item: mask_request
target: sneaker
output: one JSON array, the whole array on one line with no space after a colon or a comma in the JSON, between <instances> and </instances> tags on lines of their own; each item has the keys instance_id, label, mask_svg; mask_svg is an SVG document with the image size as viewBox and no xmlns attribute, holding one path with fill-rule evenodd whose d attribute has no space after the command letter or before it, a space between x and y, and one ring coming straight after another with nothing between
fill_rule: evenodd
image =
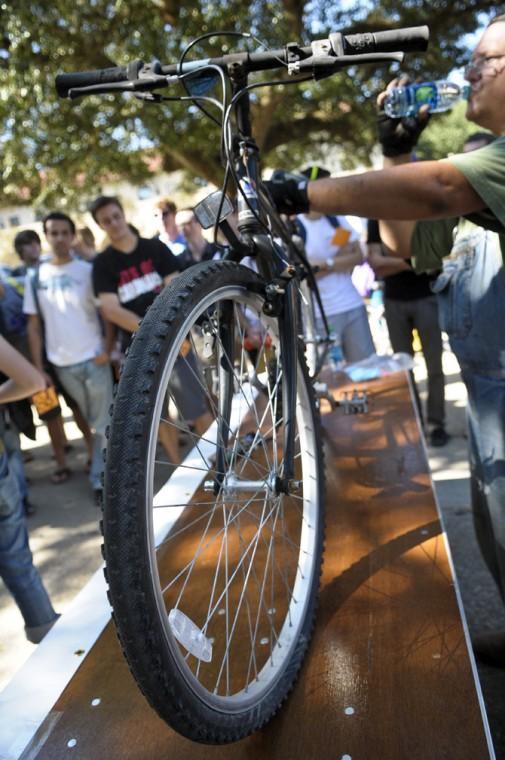
<instances>
[{"instance_id":1,"label":"sneaker","mask_svg":"<svg viewBox=\"0 0 505 760\"><path fill-rule=\"evenodd\" d=\"M430 434L429 441L431 446L436 447L441 447L445 446L448 442L450 437L446 431L444 427L434 427Z\"/></svg>"},{"instance_id":2,"label":"sneaker","mask_svg":"<svg viewBox=\"0 0 505 760\"><path fill-rule=\"evenodd\" d=\"M25 633L27 640L32 643L37 644L41 642L44 637L54 625L59 618L60 618L60 614L57 614L55 618L50 622L42 625L29 627L25 626Z\"/></svg>"}]
</instances>

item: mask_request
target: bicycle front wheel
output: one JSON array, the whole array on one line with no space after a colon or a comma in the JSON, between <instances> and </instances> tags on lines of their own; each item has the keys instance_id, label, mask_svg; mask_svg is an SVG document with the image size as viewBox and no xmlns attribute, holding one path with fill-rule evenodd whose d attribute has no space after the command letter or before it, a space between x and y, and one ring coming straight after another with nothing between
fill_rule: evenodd
<instances>
[{"instance_id":1,"label":"bicycle front wheel","mask_svg":"<svg viewBox=\"0 0 505 760\"><path fill-rule=\"evenodd\" d=\"M264 282L251 270L229 262L208 262L186 271L153 304L133 341L115 400L105 469L104 542L109 593L120 641L135 679L152 706L167 723L188 738L205 743L224 743L237 740L260 728L278 709L295 681L312 633L321 566L323 541L323 465L319 420L311 387L302 357L298 358L295 446L295 485L289 494L278 491L284 469L283 369L278 320L264 315ZM186 390L205 410L188 424L175 380L184 375ZM179 461L171 461L168 441L179 436Z\"/></svg>"}]
</instances>

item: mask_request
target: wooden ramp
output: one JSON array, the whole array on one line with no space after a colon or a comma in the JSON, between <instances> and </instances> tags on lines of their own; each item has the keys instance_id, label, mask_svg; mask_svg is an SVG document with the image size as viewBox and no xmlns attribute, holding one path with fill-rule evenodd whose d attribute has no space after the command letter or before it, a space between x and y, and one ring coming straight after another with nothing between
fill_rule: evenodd
<instances>
[{"instance_id":1,"label":"wooden ramp","mask_svg":"<svg viewBox=\"0 0 505 760\"><path fill-rule=\"evenodd\" d=\"M179 760L317 760L329 758L336 760L480 760L494 757L486 718L458 602L457 591L429 475L427 459L412 406L407 378L403 373L369 384L370 408L368 415L344 416L340 410L330 413L323 401L328 486L326 556L317 626L306 664L291 697L275 719L263 731L234 745L214 748L195 744L175 734L154 714L138 690L123 659L110 622L83 657L79 668L60 693L36 733L32 714L31 738L21 757L43 760L76 759L136 760L164 758ZM16 678L17 692L7 690L0 697L0 759L16 756L1 744L2 725L15 708L20 734L28 732L22 717L22 684L32 700L40 684L30 676L30 660ZM44 646L51 647L52 632L36 653L41 659ZM38 680L45 678L39 666Z\"/></svg>"}]
</instances>

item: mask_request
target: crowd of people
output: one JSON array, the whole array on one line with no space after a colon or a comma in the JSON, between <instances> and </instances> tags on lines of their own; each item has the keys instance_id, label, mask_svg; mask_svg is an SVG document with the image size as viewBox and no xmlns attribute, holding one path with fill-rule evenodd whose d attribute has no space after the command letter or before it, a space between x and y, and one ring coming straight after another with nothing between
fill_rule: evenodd
<instances>
[{"instance_id":1,"label":"crowd of people","mask_svg":"<svg viewBox=\"0 0 505 760\"><path fill-rule=\"evenodd\" d=\"M176 206L169 198L161 202L156 211L162 222L159 236L144 239L127 221L119 198L100 196L90 208L94 220L106 233L110 244L98 254L90 228L77 229L71 216L56 210L43 217L43 229L48 251L43 254L41 237L33 230L20 231L13 242L21 263L0 277L0 331L5 383L0 388L0 576L13 595L24 618L27 638L37 644L58 619L31 559L26 520L35 510L29 496L24 464L28 454L21 451L20 432L35 439L34 405L41 422L46 423L56 464L51 480L55 486L64 483L73 475L66 459L71 448L64 432L61 398L70 409L85 442L90 485L97 506L101 501L105 439L115 380L132 333L160 290L181 271L198 262L213 258L218 249L206 240L191 208L180 210L175 226ZM212 420L203 395L187 360L176 364L170 386L178 414L190 421L197 434L207 429ZM160 430L160 440L170 462L177 464L180 460L179 443L175 427L165 423ZM24 367L26 383L18 380Z\"/></svg>"},{"instance_id":2,"label":"crowd of people","mask_svg":"<svg viewBox=\"0 0 505 760\"><path fill-rule=\"evenodd\" d=\"M413 329L419 333L428 373L428 398L425 416L419 408L431 445L444 446L450 437L446 431L441 327L447 332L467 386L472 498L477 535L485 558L503 596L505 592L505 524L504 347L500 333L493 329L502 312L503 290L501 237L505 223L502 184L505 124L501 102L505 80L505 16L499 16L490 23L465 72L472 88L466 117L489 131L477 133L465 144L463 153L438 162L416 162L414 152L416 142L429 121L425 112L407 119L389 119L381 111L378 136L384 152L384 170L335 179L325 170L314 166L305 171L306 182L285 178L268 184L277 209L293 218L315 272L327 320L347 362L364 360L375 352L363 297L353 282L352 271L363 262L364 255L384 286L385 314L393 350L413 353ZM98 254L89 228L77 229L70 215L54 210L42 222L49 253L43 256L40 237L29 229L18 234L14 245L22 264L3 276L0 285L0 333L23 357L33 376L30 388L40 419L47 424L56 463L51 479L56 486L71 477L59 397L64 397L81 431L87 448L90 485L98 503L101 497L104 442L114 379L131 335L161 289L191 265L219 256L219 248L206 239L191 207L180 210L167 198L157 206L161 230L155 238L144 238L129 224L119 198L100 196L91 205L92 218L108 237L108 246ZM16 541L26 566L32 567L23 515L32 512L19 444L19 432L34 436L30 402L20 400L15 378L5 361L0 369L10 378L0 388L2 415L0 462L0 508L22 536ZM211 421L210 409L186 362L175 366L170 388L178 415L191 421L197 433L206 430ZM41 599L42 618L32 614L9 575L8 551L0 539L0 571L24 615L28 637L37 641L57 619L39 579L30 581ZM505 665L505 634L477 641L475 650L494 664ZM171 463L181 461L175 426L168 424L160 428L160 440ZM365 220L365 235L350 213Z\"/></svg>"},{"instance_id":3,"label":"crowd of people","mask_svg":"<svg viewBox=\"0 0 505 760\"><path fill-rule=\"evenodd\" d=\"M154 210L160 223L159 235L144 239L127 219L119 198L101 195L90 206L91 217L107 236L108 245L98 254L90 228L77 228L70 215L56 210L42 219L47 252L42 253L42 243L36 231L24 230L16 236L14 245L21 264L3 275L0 282L0 333L36 372L41 386L31 399L41 421L47 426L56 465L50 477L54 486L64 483L73 475L68 463L69 444L63 422L61 398L71 411L86 447L90 486L97 504L101 501L105 436L115 380L132 334L160 290L188 266L220 256L220 249L206 239L191 207L179 210L171 199L163 199ZM375 350L363 297L353 283L352 271L364 261L363 226L359 219L311 212L294 217L297 232L304 240L308 259L315 268L322 303L332 335L341 346L345 360L353 363L370 356ZM0 436L10 481L16 480L19 496L15 514L18 531L35 509L29 497L19 433L36 437L30 400L20 398L2 406ZM213 420L187 357L176 363L169 387L178 416L190 422L196 433L203 433ZM14 595L25 618L27 636L34 641L46 633L58 616L44 601L44 621L25 614L25 605L9 581L8 572L3 578ZM178 427L167 422L160 425L159 437L169 462L180 462ZM330 176L326 170L310 166L306 176ZM29 554L26 525L18 550ZM25 565L31 587L36 571L31 561ZM45 594L37 573L37 595ZM319 327L322 332L321 314L317 314Z\"/></svg>"}]
</instances>

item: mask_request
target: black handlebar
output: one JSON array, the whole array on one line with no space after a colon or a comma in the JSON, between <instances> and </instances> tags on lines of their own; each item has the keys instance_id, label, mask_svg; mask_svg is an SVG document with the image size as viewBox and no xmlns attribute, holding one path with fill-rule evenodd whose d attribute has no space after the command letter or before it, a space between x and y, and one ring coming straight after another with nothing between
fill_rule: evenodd
<instances>
[{"instance_id":1,"label":"black handlebar","mask_svg":"<svg viewBox=\"0 0 505 760\"><path fill-rule=\"evenodd\" d=\"M346 55L373 53L398 52L423 52L428 48L429 30L427 26L420 26L380 32L349 35L343 36L343 46L342 53ZM330 35L331 43L335 35Z\"/></svg>"},{"instance_id":2,"label":"black handlebar","mask_svg":"<svg viewBox=\"0 0 505 760\"><path fill-rule=\"evenodd\" d=\"M128 77L128 66L118 66L105 69L85 71L81 72L57 74L55 81L57 93L61 97L67 97L70 89L90 86L98 84L106 84L127 81Z\"/></svg>"},{"instance_id":3,"label":"black handlebar","mask_svg":"<svg viewBox=\"0 0 505 760\"><path fill-rule=\"evenodd\" d=\"M328 70L353 64L353 57L356 64L399 60L395 54L426 50L429 37L428 26L421 26L381 32L347 35L332 33L328 39L313 43L310 47L295 47L299 64L292 64L294 47L255 53L239 53L226 55L219 58L183 62L182 66L175 64L162 66L158 63L147 66L141 61L135 61L126 66L120 66L91 71L57 74L55 82L59 97L74 97L84 94L90 94L95 86L99 92L107 92L107 85L112 85L111 90L126 90L153 89L164 85L163 76L187 73L209 65L224 66L239 62L250 72L277 68L286 64L290 73L310 69L312 64L316 77L318 69L324 69L326 60ZM324 58L321 58L321 42L324 48ZM378 55L384 53L382 61Z\"/></svg>"}]
</instances>

